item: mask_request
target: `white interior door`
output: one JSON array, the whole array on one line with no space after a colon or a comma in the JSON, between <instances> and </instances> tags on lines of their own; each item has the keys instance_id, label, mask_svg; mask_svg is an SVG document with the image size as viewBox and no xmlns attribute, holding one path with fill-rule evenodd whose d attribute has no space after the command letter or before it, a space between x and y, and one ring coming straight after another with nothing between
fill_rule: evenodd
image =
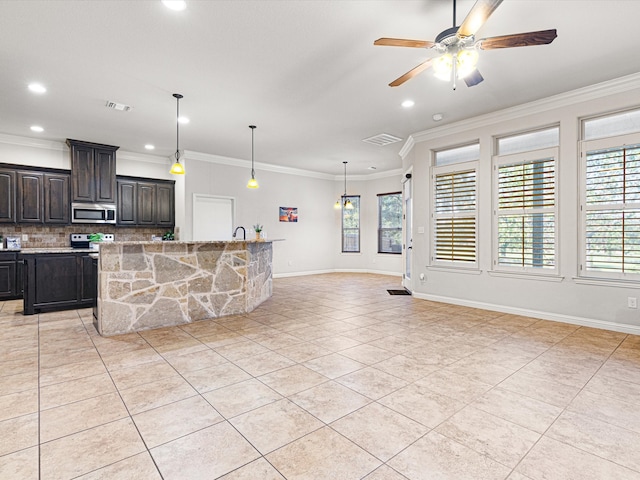
<instances>
[{"instance_id":1,"label":"white interior door","mask_svg":"<svg viewBox=\"0 0 640 480\"><path fill-rule=\"evenodd\" d=\"M412 291L412 271L411 273L412 257L413 216L412 209L412 181L411 174L409 174L404 177L403 188L404 211L403 218L403 254L404 260L403 285L407 290Z\"/></svg>"},{"instance_id":2,"label":"white interior door","mask_svg":"<svg viewBox=\"0 0 640 480\"><path fill-rule=\"evenodd\" d=\"M233 227L235 219L235 199L232 197L224 197L199 194L194 194L193 199L193 241L228 240L232 240Z\"/></svg>"}]
</instances>

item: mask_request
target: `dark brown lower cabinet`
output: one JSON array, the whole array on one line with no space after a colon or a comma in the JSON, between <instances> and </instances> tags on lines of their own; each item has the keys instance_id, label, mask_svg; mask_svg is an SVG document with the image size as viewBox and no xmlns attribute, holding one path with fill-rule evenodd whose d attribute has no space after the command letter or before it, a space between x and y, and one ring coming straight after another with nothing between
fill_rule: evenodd
<instances>
[{"instance_id":1,"label":"dark brown lower cabinet","mask_svg":"<svg viewBox=\"0 0 640 480\"><path fill-rule=\"evenodd\" d=\"M44 310L55 309L70 309L91 307L96 294L96 280L91 263L92 259L87 253L71 252L66 253L26 254L21 255L24 262L23 268L24 278L24 315L31 315Z\"/></svg>"},{"instance_id":2,"label":"dark brown lower cabinet","mask_svg":"<svg viewBox=\"0 0 640 480\"><path fill-rule=\"evenodd\" d=\"M17 252L2 252L0 255L0 300L4 300L20 298L22 295L22 290L20 270L17 263Z\"/></svg>"}]
</instances>

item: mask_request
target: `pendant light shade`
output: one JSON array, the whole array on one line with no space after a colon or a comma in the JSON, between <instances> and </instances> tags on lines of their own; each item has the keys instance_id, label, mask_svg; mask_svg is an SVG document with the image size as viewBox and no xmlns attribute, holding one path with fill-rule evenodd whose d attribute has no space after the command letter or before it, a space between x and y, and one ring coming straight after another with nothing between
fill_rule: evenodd
<instances>
[{"instance_id":1,"label":"pendant light shade","mask_svg":"<svg viewBox=\"0 0 640 480\"><path fill-rule=\"evenodd\" d=\"M174 155L175 157L175 162L172 166L170 170L170 174L176 174L181 175L185 174L185 170L183 165L180 162L179 137L179 100L184 96L176 93L177 94L173 94L173 97L176 98L177 107L176 126L176 151Z\"/></svg>"},{"instance_id":2,"label":"pendant light shade","mask_svg":"<svg viewBox=\"0 0 640 480\"><path fill-rule=\"evenodd\" d=\"M251 130L252 147L251 150L251 178L247 184L247 188L251 189L255 189L259 188L258 182L255 178L254 161L254 131L257 127L254 125L250 125L249 127Z\"/></svg>"},{"instance_id":3,"label":"pendant light shade","mask_svg":"<svg viewBox=\"0 0 640 480\"><path fill-rule=\"evenodd\" d=\"M344 194L338 199L334 205L334 209L340 209L342 206L346 209L353 209L354 207L350 200L349 200L347 196L346 179L346 169L347 161L343 161L344 167Z\"/></svg>"}]
</instances>

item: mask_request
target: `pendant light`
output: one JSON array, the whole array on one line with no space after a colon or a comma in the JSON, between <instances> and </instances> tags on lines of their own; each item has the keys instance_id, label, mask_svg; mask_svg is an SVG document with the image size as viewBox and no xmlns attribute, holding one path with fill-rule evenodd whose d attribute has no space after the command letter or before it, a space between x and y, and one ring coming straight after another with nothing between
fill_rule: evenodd
<instances>
[{"instance_id":1,"label":"pendant light","mask_svg":"<svg viewBox=\"0 0 640 480\"><path fill-rule=\"evenodd\" d=\"M251 130L252 147L251 150L251 178L247 184L247 188L254 189L259 188L258 182L255 178L254 161L254 131L257 127L254 125L250 125L249 127Z\"/></svg>"},{"instance_id":2,"label":"pendant light","mask_svg":"<svg viewBox=\"0 0 640 480\"><path fill-rule=\"evenodd\" d=\"M347 161L343 161L344 167L344 193L338 201L334 204L334 208L339 210L342 206L346 209L354 209L353 205L347 196L346 177L346 169ZM342 204L341 202L342 199Z\"/></svg>"},{"instance_id":3,"label":"pendant light","mask_svg":"<svg viewBox=\"0 0 640 480\"><path fill-rule=\"evenodd\" d=\"M179 100L184 96L176 93L177 94L173 94L173 97L176 98L177 106L176 129L176 143L175 162L172 166L170 170L170 174L177 174L181 175L185 174L185 170L183 165L180 162L179 137Z\"/></svg>"}]
</instances>

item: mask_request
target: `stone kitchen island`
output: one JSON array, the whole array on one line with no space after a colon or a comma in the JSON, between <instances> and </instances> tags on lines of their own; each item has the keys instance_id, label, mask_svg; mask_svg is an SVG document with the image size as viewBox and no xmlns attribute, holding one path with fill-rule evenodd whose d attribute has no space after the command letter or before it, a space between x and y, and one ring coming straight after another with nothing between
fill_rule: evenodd
<instances>
[{"instance_id":1,"label":"stone kitchen island","mask_svg":"<svg viewBox=\"0 0 640 480\"><path fill-rule=\"evenodd\" d=\"M97 304L94 312L96 328L101 335L108 336L189 323L200 320L250 312L272 295L272 241L220 241L198 242L181 241L145 242L111 242L101 244L98 261L98 283Z\"/></svg>"}]
</instances>

